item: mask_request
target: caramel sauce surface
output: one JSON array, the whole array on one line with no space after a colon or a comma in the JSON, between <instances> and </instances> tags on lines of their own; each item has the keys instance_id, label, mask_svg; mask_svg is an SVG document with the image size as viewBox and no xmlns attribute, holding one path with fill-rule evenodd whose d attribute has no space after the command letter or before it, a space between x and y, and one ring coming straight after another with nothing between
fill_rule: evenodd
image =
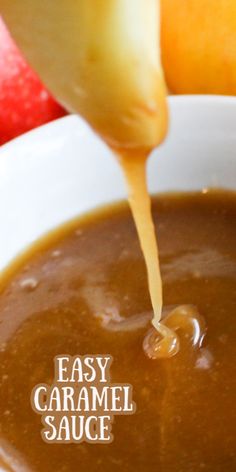
<instances>
[{"instance_id":1,"label":"caramel sauce surface","mask_svg":"<svg viewBox=\"0 0 236 472\"><path fill-rule=\"evenodd\" d=\"M205 320L207 331L203 343L195 349L190 324L183 330L179 325L184 313L178 312L176 317L180 347L179 353L171 359L150 360L142 349L143 341L149 329L153 313L148 291L145 265L133 220L126 205L106 209L61 228L38 243L13 265L3 277L0 298L0 423L1 450L11 455L11 460L23 465L22 470L42 472L107 471L167 471L181 471L234 472L236 467L235 444L236 413L235 409L236 369L235 360L236 252L235 245L236 223L236 195L228 192L209 192L208 194L164 195L153 200L153 215L156 232L158 233L164 297L163 322L173 329L170 313L184 304L191 304L193 319L198 312ZM118 417L113 427L115 441L110 445L46 445L40 438L40 418L32 411L29 399L32 388L39 383L51 383L53 375L53 357L61 353L74 355L92 353L108 353L113 354L112 381L132 383L134 390L134 399L137 404L137 413L131 417Z\"/></svg>"}]
</instances>

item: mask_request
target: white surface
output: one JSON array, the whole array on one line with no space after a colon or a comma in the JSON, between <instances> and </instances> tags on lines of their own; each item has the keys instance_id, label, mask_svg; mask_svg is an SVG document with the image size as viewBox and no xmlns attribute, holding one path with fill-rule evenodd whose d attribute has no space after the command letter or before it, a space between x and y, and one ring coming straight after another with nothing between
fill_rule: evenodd
<instances>
[{"instance_id":1,"label":"white surface","mask_svg":"<svg viewBox=\"0 0 236 472\"><path fill-rule=\"evenodd\" d=\"M26 134L4 146L0 150L0 269L4 268L15 255L24 249L27 245L52 228L69 219L96 206L125 197L125 188L120 169L111 153L82 120L74 116L69 116ZM212 186L236 188L236 98L199 96L180 96L170 98L170 132L165 144L153 153L148 165L149 184L152 192L180 189L195 189Z\"/></svg>"}]
</instances>

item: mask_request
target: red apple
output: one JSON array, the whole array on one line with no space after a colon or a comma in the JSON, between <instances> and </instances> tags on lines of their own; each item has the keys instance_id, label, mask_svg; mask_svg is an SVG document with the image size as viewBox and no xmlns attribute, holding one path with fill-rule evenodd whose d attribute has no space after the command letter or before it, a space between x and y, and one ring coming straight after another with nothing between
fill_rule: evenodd
<instances>
[{"instance_id":1,"label":"red apple","mask_svg":"<svg viewBox=\"0 0 236 472\"><path fill-rule=\"evenodd\" d=\"M0 16L0 145L15 137L31 129L65 115L66 111L57 103L44 86L36 74L27 63L11 37L3 21Z\"/></svg>"}]
</instances>

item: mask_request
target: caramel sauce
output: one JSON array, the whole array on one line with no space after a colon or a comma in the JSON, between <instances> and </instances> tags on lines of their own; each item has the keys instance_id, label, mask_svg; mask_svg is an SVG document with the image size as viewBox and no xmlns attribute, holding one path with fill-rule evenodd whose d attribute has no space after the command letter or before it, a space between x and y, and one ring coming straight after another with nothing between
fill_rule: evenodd
<instances>
[{"instance_id":1,"label":"caramel sauce","mask_svg":"<svg viewBox=\"0 0 236 472\"><path fill-rule=\"evenodd\" d=\"M168 125L164 83L161 69L158 38L160 18L157 0L113 0L96 2L92 0L47 2L35 0L1 0L1 9L28 58L53 92L69 109L81 114L111 148L115 148L128 185L129 201L146 265L149 289L154 315L144 311L141 316L137 315L145 297L146 287L142 284L141 299L134 303L137 292L137 276L141 277L144 267L128 277L129 288L133 290L133 300L127 312L135 313L129 320L116 311L104 313L113 289L112 275L117 269L114 244L111 244L104 271L104 248L107 241L107 224L102 225L103 233L90 228L84 245L87 259L81 253L75 269L74 263L81 249L74 233L59 244L63 253L62 265L48 262L51 256L46 249L35 253L29 265L14 275L1 297L1 381L5 383L5 391L1 390L0 415L1 434L28 458L29 470L89 470L93 471L116 470L163 470L184 471L205 469L210 471L235 470L233 423L225 423L222 401L217 395L222 383L219 372L232 393L233 343L227 341L231 334L229 328L233 322L229 285L235 286L234 250L231 263L233 275L228 281L222 280L223 269L220 265L220 287L217 274L211 278L212 293L206 290L205 266L201 265L198 293L202 294L212 320L208 296L214 303L220 289L223 295L217 301L219 308L216 320L214 306L214 331L220 339L217 345L216 336L210 338L210 349L201 347L206 330L205 323L197 308L201 301L200 295L196 297L194 275L189 276L184 291L178 289L181 278L173 283L177 306L164 313L161 274L158 249L146 179L146 162L148 153L164 139ZM66 352L87 351L89 347L99 353L106 349L120 360L114 371L118 377L126 375L135 387L141 412L135 419L135 425L129 421L121 426L117 425L117 442L110 446L109 454L97 447L89 455L87 446L77 449L51 449L39 442L39 427L29 407L29 393L36 382L51 378L50 361L59 350ZM14 471L27 470L25 465L8 465L7 457L2 466L5 470ZM224 404L230 418L234 399L227 395ZM206 408L206 384L212 394L212 407ZM178 305L188 294L197 305ZM221 417L228 434L223 435L215 416ZM189 241L195 241L199 229L204 232L203 226L195 224L196 233L190 235ZM164 369L159 362L152 369L149 359L164 359ZM175 231L179 223L170 212L171 229ZM225 231L221 213L215 224ZM127 238L127 227L124 223L125 216L121 224L123 236ZM120 286L115 276L121 294L125 295L123 279ZM191 223L196 224L197 218L193 211ZM126 260L124 265L128 274L130 262ZM215 367L213 353L220 359ZM100 250L96 240L100 238L103 243ZM99 272L99 258L102 254L102 268ZM146 332L152 318L153 328ZM123 312L127 309L127 303L122 303ZM179 356L167 361L180 350ZM146 356L141 350L141 338ZM224 343L224 349L220 350L219 343ZM197 198L193 207L198 210ZM222 328L227 332L222 339ZM223 315L230 318L226 324ZM198 428L193 430L197 418ZM206 435L207 449L203 444ZM109 263L113 256L113 266ZM15 375L20 370L22 376ZM180 233L176 232L177 242Z\"/></svg>"},{"instance_id":2,"label":"caramel sauce","mask_svg":"<svg viewBox=\"0 0 236 472\"><path fill-rule=\"evenodd\" d=\"M149 292L153 309L153 316L152 321L153 329L146 336L143 343L143 348L148 357L152 359L161 359L171 357L178 353L180 346L178 331L182 330L186 336L190 336L192 347L200 347L205 331L205 325L204 320L195 308L190 305L181 306L170 312L162 323L163 307L163 293L161 272L157 239L151 211L151 200L148 192L146 178L146 166L148 154L144 152L137 153L135 156L131 153L126 151L119 155L119 161L128 185L128 199L134 220L146 266L148 281Z\"/></svg>"},{"instance_id":3,"label":"caramel sauce","mask_svg":"<svg viewBox=\"0 0 236 472\"><path fill-rule=\"evenodd\" d=\"M158 236L165 306L162 311L162 325L177 334L180 347L178 354L168 359L155 360L159 344L163 339L150 325L153 315L148 289L144 261L133 220L126 203L93 213L62 227L35 244L2 275L0 302L0 454L14 471L57 472L104 472L125 470L132 472L173 471L222 472L222 464L227 472L234 472L236 467L235 440L236 411L235 407L236 351L235 337L236 271L236 194L227 192L192 193L159 196L152 201L152 216ZM81 444L46 444L40 438L41 420L32 410L29 399L33 388L40 383L51 384L54 375L53 358L60 353L67 353L72 356L88 354L109 353L114 357L111 373L113 382L126 382L132 384L138 414L117 418L114 424L114 442L108 446Z\"/></svg>"},{"instance_id":4,"label":"caramel sauce","mask_svg":"<svg viewBox=\"0 0 236 472\"><path fill-rule=\"evenodd\" d=\"M145 352L152 358L161 358L170 357L178 352L179 348L178 336L173 330L161 323L163 304L163 297L161 273L157 240L151 212L151 202L147 187L146 176L146 168L147 154L143 152L134 156L127 152L123 152L119 157L119 161L126 179L128 186L128 199L137 230L141 247L145 261L147 271L149 291L154 315L152 321L153 326L160 336L147 336L143 345ZM155 350L155 356L150 354L151 350Z\"/></svg>"},{"instance_id":5,"label":"caramel sauce","mask_svg":"<svg viewBox=\"0 0 236 472\"><path fill-rule=\"evenodd\" d=\"M182 336L183 334L190 340L190 345L194 348L200 348L206 331L206 327L204 318L197 311L196 307L189 305L184 305L176 308L168 313L168 315L164 318L163 322L158 324L158 330L152 328L146 336L143 345L144 350L151 359L171 357L179 352L179 338L175 331L182 331Z\"/></svg>"}]
</instances>

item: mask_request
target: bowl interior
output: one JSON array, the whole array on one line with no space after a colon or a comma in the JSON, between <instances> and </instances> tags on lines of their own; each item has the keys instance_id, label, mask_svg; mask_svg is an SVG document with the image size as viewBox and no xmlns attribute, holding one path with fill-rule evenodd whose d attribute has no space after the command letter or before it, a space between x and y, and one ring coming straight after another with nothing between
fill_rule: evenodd
<instances>
[{"instance_id":1,"label":"bowl interior","mask_svg":"<svg viewBox=\"0 0 236 472\"><path fill-rule=\"evenodd\" d=\"M88 210L105 203L125 198L126 192L120 168L112 154L101 141L81 119L75 116L69 116L37 129L21 137L2 147L0 151L0 270L4 268L18 253L40 236L56 226ZM153 152L148 165L148 175L150 191L155 193L172 190L191 190L212 187L236 188L236 98L199 96L170 97L170 131L166 142L158 149Z\"/></svg>"}]
</instances>

